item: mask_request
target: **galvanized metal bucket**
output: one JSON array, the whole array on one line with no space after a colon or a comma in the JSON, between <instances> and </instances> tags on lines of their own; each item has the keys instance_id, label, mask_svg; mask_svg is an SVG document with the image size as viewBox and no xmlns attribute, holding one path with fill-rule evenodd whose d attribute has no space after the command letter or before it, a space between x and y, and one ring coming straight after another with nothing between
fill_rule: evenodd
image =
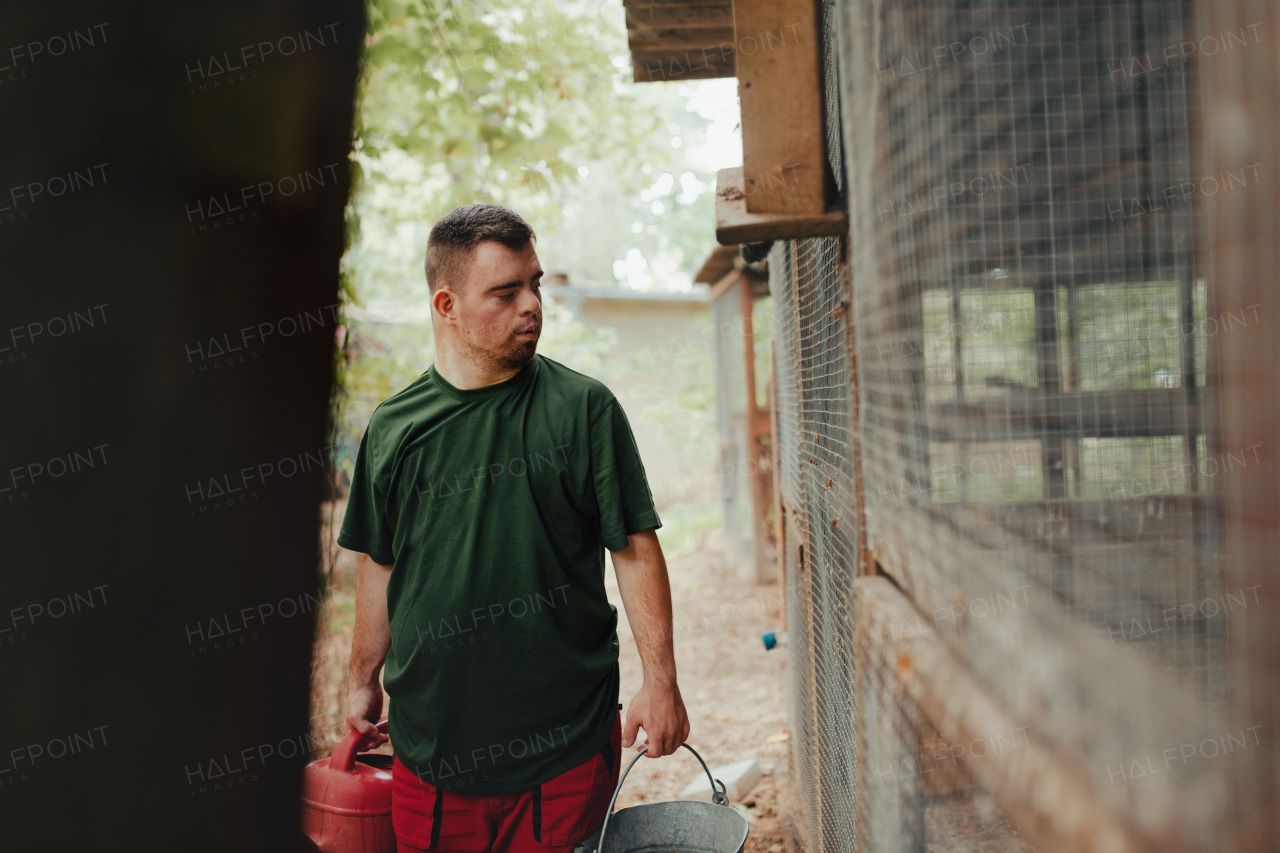
<instances>
[{"instance_id":1,"label":"galvanized metal bucket","mask_svg":"<svg viewBox=\"0 0 1280 853\"><path fill-rule=\"evenodd\" d=\"M724 783L714 779L700 755L687 744L681 744L697 757L711 783L713 802L691 801L668 801L636 805L613 811L617 798L627 774L648 748L643 747L622 773L603 824L597 834L583 842L576 850L586 850L592 853L637 853L660 850L664 853L742 853L749 829L747 820L739 811L729 805Z\"/></svg>"}]
</instances>

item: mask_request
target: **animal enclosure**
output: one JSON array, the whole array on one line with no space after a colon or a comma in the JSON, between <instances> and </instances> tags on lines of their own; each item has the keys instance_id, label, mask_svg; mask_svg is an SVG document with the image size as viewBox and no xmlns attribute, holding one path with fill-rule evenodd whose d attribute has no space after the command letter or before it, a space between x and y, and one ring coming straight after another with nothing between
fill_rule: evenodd
<instances>
[{"instance_id":1,"label":"animal enclosure","mask_svg":"<svg viewBox=\"0 0 1280 853\"><path fill-rule=\"evenodd\" d=\"M826 151L847 234L775 242L768 258L775 338L776 460L787 598L794 838L805 851L1269 849L1276 842L1274 712L1273 663L1277 604L1263 566L1240 560L1276 537L1275 440L1240 423L1250 403L1273 413L1280 368L1261 341L1274 325L1270 277L1239 287L1240 270L1213 266L1210 243L1229 244L1211 210L1270 210L1265 188L1275 159L1205 152L1203 114L1215 94L1201 71L1216 62L1220 82L1245 54L1273 64L1276 11L1251 2L1208 9L1172 0L1130 0L1113 4L859 0L821 5ZM1240 381L1251 351L1263 359L1248 382ZM1247 484L1262 502L1241 507Z\"/></svg>"}]
</instances>

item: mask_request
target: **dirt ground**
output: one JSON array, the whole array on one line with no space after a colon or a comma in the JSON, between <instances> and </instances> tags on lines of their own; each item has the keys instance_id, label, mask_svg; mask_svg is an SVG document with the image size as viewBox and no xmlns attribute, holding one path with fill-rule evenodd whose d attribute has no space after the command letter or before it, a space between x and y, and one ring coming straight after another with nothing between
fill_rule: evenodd
<instances>
[{"instance_id":1,"label":"dirt ground","mask_svg":"<svg viewBox=\"0 0 1280 853\"><path fill-rule=\"evenodd\" d=\"M715 532L703 547L667 557L672 590L678 680L692 725L688 742L712 768L756 757L765 776L742 800L751 827L745 850L778 853L784 849L778 801L786 782L786 650L765 651L759 635L781 625L782 590L780 584L760 585L736 577ZM328 540L330 591L322 610L313 667L312 736L316 756L328 756L342 733L346 679L353 627L356 556L337 547ZM642 758L625 779L616 807L673 799L702 771L694 757L682 749L678 754L657 759ZM611 565L607 563L606 582L609 599L619 610L621 690L624 718L630 701L641 684L642 669ZM635 746L623 753L624 769L638 751ZM334 523L340 523L341 510L338 506Z\"/></svg>"}]
</instances>

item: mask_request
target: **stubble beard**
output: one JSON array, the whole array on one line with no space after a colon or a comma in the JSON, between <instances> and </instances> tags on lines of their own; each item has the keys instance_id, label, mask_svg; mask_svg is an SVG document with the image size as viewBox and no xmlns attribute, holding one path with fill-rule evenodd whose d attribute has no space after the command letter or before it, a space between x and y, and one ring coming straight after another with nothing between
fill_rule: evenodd
<instances>
[{"instance_id":1,"label":"stubble beard","mask_svg":"<svg viewBox=\"0 0 1280 853\"><path fill-rule=\"evenodd\" d=\"M527 340L514 337L503 350L486 349L475 346L469 342L465 343L467 359L488 372L502 372L521 369L530 362L536 353L537 339Z\"/></svg>"}]
</instances>

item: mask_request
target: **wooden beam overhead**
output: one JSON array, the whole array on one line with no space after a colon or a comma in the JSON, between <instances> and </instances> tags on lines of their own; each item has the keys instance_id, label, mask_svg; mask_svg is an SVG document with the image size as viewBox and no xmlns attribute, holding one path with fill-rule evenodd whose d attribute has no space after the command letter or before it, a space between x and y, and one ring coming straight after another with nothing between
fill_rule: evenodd
<instances>
[{"instance_id":1,"label":"wooden beam overhead","mask_svg":"<svg viewBox=\"0 0 1280 853\"><path fill-rule=\"evenodd\" d=\"M677 52L692 51L703 51L731 57L733 53L733 30L731 25L722 27L689 29L676 27L649 28L629 31L629 47L633 54L669 51Z\"/></svg>"},{"instance_id":2,"label":"wooden beam overhead","mask_svg":"<svg viewBox=\"0 0 1280 853\"><path fill-rule=\"evenodd\" d=\"M626 11L626 24L629 32L655 29L678 28L686 30L732 28L732 3L717 3L713 5L647 6L627 6Z\"/></svg>"},{"instance_id":3,"label":"wooden beam overhead","mask_svg":"<svg viewBox=\"0 0 1280 853\"><path fill-rule=\"evenodd\" d=\"M735 260L738 256L737 246L724 246L718 245L711 252L694 278L695 282L711 284L717 283L737 266Z\"/></svg>"},{"instance_id":4,"label":"wooden beam overhead","mask_svg":"<svg viewBox=\"0 0 1280 853\"><path fill-rule=\"evenodd\" d=\"M632 52L633 78L634 82L660 82L729 77L734 76L734 59L731 51L726 57L716 46L697 50Z\"/></svg>"},{"instance_id":5,"label":"wooden beam overhead","mask_svg":"<svg viewBox=\"0 0 1280 853\"><path fill-rule=\"evenodd\" d=\"M735 75L732 3L725 0L624 0L629 49L633 68L633 79L637 82L654 82L730 77Z\"/></svg>"}]
</instances>

